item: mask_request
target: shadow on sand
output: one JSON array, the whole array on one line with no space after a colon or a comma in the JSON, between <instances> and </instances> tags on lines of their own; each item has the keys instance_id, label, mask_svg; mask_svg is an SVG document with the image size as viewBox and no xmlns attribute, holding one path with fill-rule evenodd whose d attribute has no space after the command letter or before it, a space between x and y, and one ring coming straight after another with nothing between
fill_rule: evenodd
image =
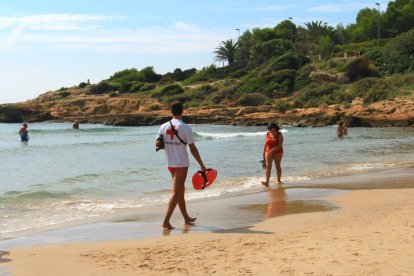
<instances>
[{"instance_id":1,"label":"shadow on sand","mask_svg":"<svg viewBox=\"0 0 414 276\"><path fill-rule=\"evenodd\" d=\"M255 231L250 229L254 226L242 226L244 227L240 227L228 229L223 229L211 231L214 233L232 233L249 234L273 234L273 232L263 231Z\"/></svg>"},{"instance_id":2,"label":"shadow on sand","mask_svg":"<svg viewBox=\"0 0 414 276\"><path fill-rule=\"evenodd\" d=\"M5 258L3 257L8 255L11 254L7 251L0 251L0 263L4 263L12 261L10 260L12 259Z\"/></svg>"}]
</instances>

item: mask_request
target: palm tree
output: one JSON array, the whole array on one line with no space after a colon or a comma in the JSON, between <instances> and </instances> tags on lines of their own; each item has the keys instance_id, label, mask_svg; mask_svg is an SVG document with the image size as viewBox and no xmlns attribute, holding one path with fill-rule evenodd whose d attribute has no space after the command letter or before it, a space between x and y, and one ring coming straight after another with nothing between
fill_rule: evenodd
<instances>
[{"instance_id":1,"label":"palm tree","mask_svg":"<svg viewBox=\"0 0 414 276\"><path fill-rule=\"evenodd\" d=\"M326 35L330 36L332 35L334 31L333 27L329 26L326 22L324 23L321 21L313 21L305 23L304 33L310 38L317 40L322 36L326 36Z\"/></svg>"},{"instance_id":2,"label":"palm tree","mask_svg":"<svg viewBox=\"0 0 414 276\"><path fill-rule=\"evenodd\" d=\"M238 48L238 41L233 41L233 39L229 39L231 40L223 41L221 42L214 52L215 56L216 54L215 61L227 61L229 65L233 64L235 60L235 54Z\"/></svg>"},{"instance_id":3,"label":"palm tree","mask_svg":"<svg viewBox=\"0 0 414 276\"><path fill-rule=\"evenodd\" d=\"M296 44L295 43L296 50L306 55L311 55L314 53L321 38L328 37L333 40L335 33L335 29L327 24L321 21L312 21L304 24L304 27L300 27L298 31L299 35Z\"/></svg>"}]
</instances>

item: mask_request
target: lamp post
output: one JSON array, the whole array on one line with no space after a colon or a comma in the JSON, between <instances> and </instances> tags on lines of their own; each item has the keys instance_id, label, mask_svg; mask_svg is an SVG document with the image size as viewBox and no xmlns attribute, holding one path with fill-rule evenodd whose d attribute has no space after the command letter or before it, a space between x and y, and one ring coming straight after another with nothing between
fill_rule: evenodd
<instances>
[{"instance_id":1,"label":"lamp post","mask_svg":"<svg viewBox=\"0 0 414 276\"><path fill-rule=\"evenodd\" d=\"M378 11L377 26L377 46L379 49L380 45L380 14L381 12L380 7L380 3L375 3L378 7Z\"/></svg>"},{"instance_id":2,"label":"lamp post","mask_svg":"<svg viewBox=\"0 0 414 276\"><path fill-rule=\"evenodd\" d=\"M236 31L238 31L238 41L240 37L240 29L238 28L236 28Z\"/></svg>"},{"instance_id":3,"label":"lamp post","mask_svg":"<svg viewBox=\"0 0 414 276\"><path fill-rule=\"evenodd\" d=\"M290 21L291 25L290 23L291 27L290 25L291 29L290 27L291 31L291 44L293 44L293 21L292 23L293 18L291 17L289 17Z\"/></svg>"}]
</instances>

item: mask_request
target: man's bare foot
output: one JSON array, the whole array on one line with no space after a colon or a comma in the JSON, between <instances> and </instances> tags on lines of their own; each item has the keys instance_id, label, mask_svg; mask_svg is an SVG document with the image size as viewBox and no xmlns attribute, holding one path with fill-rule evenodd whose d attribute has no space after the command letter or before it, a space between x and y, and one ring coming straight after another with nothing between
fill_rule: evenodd
<instances>
[{"instance_id":1,"label":"man's bare foot","mask_svg":"<svg viewBox=\"0 0 414 276\"><path fill-rule=\"evenodd\" d=\"M269 183L264 181L260 182L263 183L261 184L267 187L269 187Z\"/></svg>"},{"instance_id":2,"label":"man's bare foot","mask_svg":"<svg viewBox=\"0 0 414 276\"><path fill-rule=\"evenodd\" d=\"M165 229L163 230L171 230L175 228L169 223L165 223L161 226Z\"/></svg>"},{"instance_id":3,"label":"man's bare foot","mask_svg":"<svg viewBox=\"0 0 414 276\"><path fill-rule=\"evenodd\" d=\"M283 184L285 183L280 180L278 180L277 183L279 184Z\"/></svg>"},{"instance_id":4,"label":"man's bare foot","mask_svg":"<svg viewBox=\"0 0 414 276\"><path fill-rule=\"evenodd\" d=\"M185 220L185 225L193 225L197 218L193 218L189 217L190 218Z\"/></svg>"}]
</instances>

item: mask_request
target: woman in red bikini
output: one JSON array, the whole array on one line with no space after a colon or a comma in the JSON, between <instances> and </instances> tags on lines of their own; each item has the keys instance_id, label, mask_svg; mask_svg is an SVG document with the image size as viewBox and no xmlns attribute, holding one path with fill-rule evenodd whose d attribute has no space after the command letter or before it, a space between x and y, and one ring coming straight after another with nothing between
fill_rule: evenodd
<instances>
[{"instance_id":1,"label":"woman in red bikini","mask_svg":"<svg viewBox=\"0 0 414 276\"><path fill-rule=\"evenodd\" d=\"M274 160L276 168L277 180L278 184L284 184L281 180L282 169L281 168L281 162L283 155L283 136L278 125L274 123L270 123L268 127L268 132L266 136L266 141L264 146L263 155L263 160L265 160L266 168L266 180L261 183L267 187L269 186L269 180L271 175L272 163Z\"/></svg>"}]
</instances>

